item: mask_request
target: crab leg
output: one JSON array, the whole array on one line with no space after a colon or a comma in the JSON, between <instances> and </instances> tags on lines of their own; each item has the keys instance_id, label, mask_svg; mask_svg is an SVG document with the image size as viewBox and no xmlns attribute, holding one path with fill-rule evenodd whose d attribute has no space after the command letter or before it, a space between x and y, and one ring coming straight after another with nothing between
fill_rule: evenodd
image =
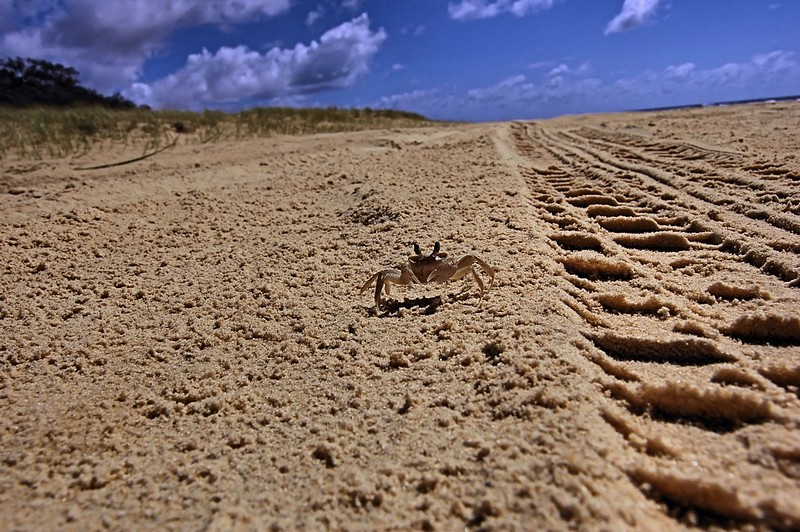
<instances>
[{"instance_id":1,"label":"crab leg","mask_svg":"<svg viewBox=\"0 0 800 532\"><path fill-rule=\"evenodd\" d=\"M462 259L458 263L458 267L461 267L461 264L466 261L472 264L476 261L481 268L489 277L489 285L487 289L491 288L494 283L494 274L496 273L494 269L483 261L474 255L468 255ZM479 275L475 272L475 268L472 268L472 274L476 277Z\"/></svg>"},{"instance_id":2,"label":"crab leg","mask_svg":"<svg viewBox=\"0 0 800 532\"><path fill-rule=\"evenodd\" d=\"M485 287L484 283L478 274L473 265L468 265L468 266L458 269L449 277L445 280L454 281L460 280L470 273L471 273L479 288L482 296L486 288Z\"/></svg>"},{"instance_id":3,"label":"crab leg","mask_svg":"<svg viewBox=\"0 0 800 532\"><path fill-rule=\"evenodd\" d=\"M361 288L360 290L360 294L363 294L372 284L376 282L377 278L382 274L384 273L383 270L382 272L378 272L372 275L364 284Z\"/></svg>"},{"instance_id":4,"label":"crab leg","mask_svg":"<svg viewBox=\"0 0 800 532\"><path fill-rule=\"evenodd\" d=\"M403 285L422 284L408 267L404 267L400 269L391 268L383 270L373 275L362 287L360 291L362 294L375 282L375 296L376 312L380 312L380 297L382 289L389 295L391 284Z\"/></svg>"}]
</instances>

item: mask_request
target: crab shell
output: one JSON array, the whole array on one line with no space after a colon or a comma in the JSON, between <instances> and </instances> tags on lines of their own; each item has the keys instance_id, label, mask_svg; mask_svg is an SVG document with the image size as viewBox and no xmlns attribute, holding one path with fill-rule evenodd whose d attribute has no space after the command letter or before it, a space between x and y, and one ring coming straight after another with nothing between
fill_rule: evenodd
<instances>
[{"instance_id":1,"label":"crab shell","mask_svg":"<svg viewBox=\"0 0 800 532\"><path fill-rule=\"evenodd\" d=\"M447 254L440 251L440 242L435 242L432 254L423 255L417 242L413 245L414 255L410 256L407 262L394 268L384 269L372 275L361 288L362 295L374 282L375 286L375 299L376 311L380 313L380 302L381 292L385 290L388 296L391 284L400 285L439 283L459 280L469 274L473 276L479 287L482 299L485 291L492 286L496 271L476 255L469 254L464 256L455 263L447 259ZM483 281L475 269L476 263L490 278L489 287L485 286Z\"/></svg>"}]
</instances>

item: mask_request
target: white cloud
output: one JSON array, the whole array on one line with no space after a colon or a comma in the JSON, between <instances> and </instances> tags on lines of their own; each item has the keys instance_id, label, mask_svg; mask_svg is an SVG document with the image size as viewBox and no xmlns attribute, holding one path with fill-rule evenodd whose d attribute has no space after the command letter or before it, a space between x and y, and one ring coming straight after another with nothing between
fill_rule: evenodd
<instances>
[{"instance_id":1,"label":"white cloud","mask_svg":"<svg viewBox=\"0 0 800 532\"><path fill-rule=\"evenodd\" d=\"M190 55L184 68L151 84L137 83L123 95L139 103L146 103L154 107L199 108L224 104L246 99L264 100L349 86L368 71L370 61L386 38L386 32L382 29L374 32L370 30L368 16L363 14L326 32L318 42L314 41L308 45L298 44L292 49L273 48L264 54L239 46L234 48L222 47L214 54L204 49L201 53Z\"/></svg>"},{"instance_id":2,"label":"white cloud","mask_svg":"<svg viewBox=\"0 0 800 532\"><path fill-rule=\"evenodd\" d=\"M781 50L777 50L767 53L757 54L753 57L751 62L758 70L765 71L770 74L784 74L798 69L798 62L794 59L795 53Z\"/></svg>"},{"instance_id":3,"label":"white cloud","mask_svg":"<svg viewBox=\"0 0 800 532\"><path fill-rule=\"evenodd\" d=\"M547 77L549 78L562 76L570 72L570 68L566 64L562 63L561 64L553 68L547 73Z\"/></svg>"},{"instance_id":4,"label":"white cloud","mask_svg":"<svg viewBox=\"0 0 800 532\"><path fill-rule=\"evenodd\" d=\"M612 98L613 91L619 91L628 102L625 108L646 107L699 103L708 103L793 93L800 80L800 66L793 52L777 50L767 53L757 54L747 60L736 62L729 62L716 67L703 69L691 62L668 66L661 71L646 71L635 77L617 80L609 86L608 97Z\"/></svg>"},{"instance_id":5,"label":"white cloud","mask_svg":"<svg viewBox=\"0 0 800 532\"><path fill-rule=\"evenodd\" d=\"M319 19L324 15L324 8L322 5L318 5L317 9L309 12L306 19L306 25L311 26Z\"/></svg>"},{"instance_id":6,"label":"white cloud","mask_svg":"<svg viewBox=\"0 0 800 532\"><path fill-rule=\"evenodd\" d=\"M467 99L474 105L475 103L484 104L489 103L494 107L505 107L510 103L521 102L525 100L533 88L532 84L528 82L526 76L522 75L515 75L504 79L497 83L490 86L467 90Z\"/></svg>"},{"instance_id":7,"label":"white cloud","mask_svg":"<svg viewBox=\"0 0 800 532\"><path fill-rule=\"evenodd\" d=\"M576 112L606 112L713 102L792 94L800 84L800 63L793 52L778 50L755 55L749 59L704 69L691 62L668 66L658 71L645 71L633 77L618 79L602 79L590 74L592 69L589 63L534 64L533 74L509 76L496 83L467 90L421 90L384 97L375 106L415 111L435 119L456 119L487 120L541 118Z\"/></svg>"},{"instance_id":8,"label":"white cloud","mask_svg":"<svg viewBox=\"0 0 800 532\"><path fill-rule=\"evenodd\" d=\"M382 97L376 107L392 109L405 109L419 106L421 104L427 104L440 92L436 89L428 90L423 90L419 89L413 91L386 96Z\"/></svg>"},{"instance_id":9,"label":"white cloud","mask_svg":"<svg viewBox=\"0 0 800 532\"><path fill-rule=\"evenodd\" d=\"M665 70L665 75L667 80L681 82L688 80L691 76L696 66L694 63L689 62L678 65L668 66Z\"/></svg>"},{"instance_id":10,"label":"white cloud","mask_svg":"<svg viewBox=\"0 0 800 532\"><path fill-rule=\"evenodd\" d=\"M409 35L418 36L423 35L426 31L426 26L419 24L421 25L417 25L404 27L400 30L400 34L405 35Z\"/></svg>"},{"instance_id":11,"label":"white cloud","mask_svg":"<svg viewBox=\"0 0 800 532\"><path fill-rule=\"evenodd\" d=\"M468 90L467 95L468 99L483 106L499 106L507 108L537 104L541 105L558 103L562 104L566 101L577 101L588 95L601 84L599 80L586 77L575 78L572 74L573 70L565 64L561 64L548 72L540 79L529 79L524 75L510 76L491 86Z\"/></svg>"},{"instance_id":12,"label":"white cloud","mask_svg":"<svg viewBox=\"0 0 800 532\"><path fill-rule=\"evenodd\" d=\"M682 81L698 87L734 87L768 85L780 80L788 80L793 77L797 78L800 71L800 64L795 59L795 53L779 50L767 53L757 54L748 61L739 63L731 62L716 68L700 71L693 70L689 76Z\"/></svg>"},{"instance_id":13,"label":"white cloud","mask_svg":"<svg viewBox=\"0 0 800 532\"><path fill-rule=\"evenodd\" d=\"M110 2L106 0L71 0L70 2L52 1L31 3L13 2L16 17L40 21L34 25L12 29L0 37L0 55L35 57L63 62L75 67L81 72L82 81L104 92L128 85L136 79L145 60L158 52L167 37L176 29L205 24L229 24L250 21L263 16L274 16L289 9L291 0L210 0L203 2L191 0L128 0L124 2Z\"/></svg>"},{"instance_id":14,"label":"white cloud","mask_svg":"<svg viewBox=\"0 0 800 532\"><path fill-rule=\"evenodd\" d=\"M746 88L755 92L747 97L763 96L759 91L772 92L764 87L783 85L791 86L793 77L796 84L800 67L794 53L779 50L767 53L757 54L748 60L739 62L729 62L714 68L701 69L691 62L667 66L661 73L653 72L626 80L628 90L641 91L647 86L653 95L659 92L690 95L705 94L703 101L718 101L730 98L739 99L732 93ZM783 89L775 89L778 93Z\"/></svg>"},{"instance_id":15,"label":"white cloud","mask_svg":"<svg viewBox=\"0 0 800 532\"><path fill-rule=\"evenodd\" d=\"M448 11L451 18L457 20L470 20L477 19L492 18L504 13L511 13L519 17L523 16L551 8L556 0L461 0L459 3L448 3Z\"/></svg>"},{"instance_id":16,"label":"white cloud","mask_svg":"<svg viewBox=\"0 0 800 532\"><path fill-rule=\"evenodd\" d=\"M550 88L555 88L563 84L566 76L570 70L567 65L562 63L558 66L550 70L547 74L547 86Z\"/></svg>"},{"instance_id":17,"label":"white cloud","mask_svg":"<svg viewBox=\"0 0 800 532\"><path fill-rule=\"evenodd\" d=\"M549 61L539 61L532 63L527 66L527 68L534 70L552 67L554 63L555 62L547 60Z\"/></svg>"},{"instance_id":18,"label":"white cloud","mask_svg":"<svg viewBox=\"0 0 800 532\"><path fill-rule=\"evenodd\" d=\"M554 0L515 0L511 6L511 12L515 15L519 17L523 16L551 8L554 4Z\"/></svg>"},{"instance_id":19,"label":"white cloud","mask_svg":"<svg viewBox=\"0 0 800 532\"><path fill-rule=\"evenodd\" d=\"M623 6L621 12L613 19L608 24L605 30L606 35L631 29L641 26L650 20L654 15L660 0L624 0Z\"/></svg>"}]
</instances>

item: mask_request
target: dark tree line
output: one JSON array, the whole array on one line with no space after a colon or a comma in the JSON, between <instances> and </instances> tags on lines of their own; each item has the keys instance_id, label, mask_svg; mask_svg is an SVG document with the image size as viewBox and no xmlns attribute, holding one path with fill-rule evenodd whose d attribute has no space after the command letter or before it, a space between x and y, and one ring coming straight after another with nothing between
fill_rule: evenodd
<instances>
[{"instance_id":1,"label":"dark tree line","mask_svg":"<svg viewBox=\"0 0 800 532\"><path fill-rule=\"evenodd\" d=\"M113 108L134 108L135 104L118 94L108 97L78 84L78 70L59 64L37 59L16 57L4 60L0 65L0 105L21 107L35 105L63 106L80 105L95 105Z\"/></svg>"}]
</instances>

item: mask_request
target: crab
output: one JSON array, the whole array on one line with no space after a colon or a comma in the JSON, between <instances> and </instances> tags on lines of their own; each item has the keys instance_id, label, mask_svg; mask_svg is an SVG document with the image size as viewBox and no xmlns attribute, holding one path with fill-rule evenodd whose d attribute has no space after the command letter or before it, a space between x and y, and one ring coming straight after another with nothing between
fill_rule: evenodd
<instances>
[{"instance_id":1,"label":"crab","mask_svg":"<svg viewBox=\"0 0 800 532\"><path fill-rule=\"evenodd\" d=\"M381 293L384 289L389 296L391 284L406 285L436 283L442 283L461 279L471 273L477 283L481 293L481 301L486 290L492 287L496 271L484 261L475 255L467 254L454 264L451 260L447 260L447 254L440 251L440 242L436 241L434 245L433 252L426 255L422 254L419 244L413 243L414 255L410 256L407 263L395 267L382 270L374 274L365 282L360 291L362 295L371 285L375 284L375 300L376 312L380 314ZM475 268L475 264L479 265L483 272L491 278L487 288Z\"/></svg>"}]
</instances>

